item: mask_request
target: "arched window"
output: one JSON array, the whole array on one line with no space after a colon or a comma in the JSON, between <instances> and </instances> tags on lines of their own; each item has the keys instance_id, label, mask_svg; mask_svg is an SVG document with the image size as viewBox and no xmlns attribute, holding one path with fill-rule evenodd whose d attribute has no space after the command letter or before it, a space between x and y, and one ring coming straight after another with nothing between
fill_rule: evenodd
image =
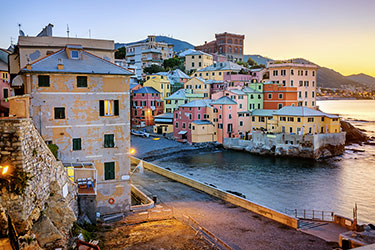
<instances>
[{"instance_id":1,"label":"arched window","mask_svg":"<svg viewBox=\"0 0 375 250\"><path fill-rule=\"evenodd\" d=\"M231 44L232 44L232 39L228 39L228 43Z\"/></svg>"},{"instance_id":2,"label":"arched window","mask_svg":"<svg viewBox=\"0 0 375 250\"><path fill-rule=\"evenodd\" d=\"M221 46L219 49L219 53L222 54L223 52L223 48Z\"/></svg>"},{"instance_id":3,"label":"arched window","mask_svg":"<svg viewBox=\"0 0 375 250\"><path fill-rule=\"evenodd\" d=\"M237 44L238 44L237 40L236 38L234 43Z\"/></svg>"},{"instance_id":4,"label":"arched window","mask_svg":"<svg viewBox=\"0 0 375 250\"><path fill-rule=\"evenodd\" d=\"M230 46L228 48L228 53L232 53L232 50Z\"/></svg>"},{"instance_id":5,"label":"arched window","mask_svg":"<svg viewBox=\"0 0 375 250\"><path fill-rule=\"evenodd\" d=\"M237 54L237 48L234 49L235 54Z\"/></svg>"}]
</instances>

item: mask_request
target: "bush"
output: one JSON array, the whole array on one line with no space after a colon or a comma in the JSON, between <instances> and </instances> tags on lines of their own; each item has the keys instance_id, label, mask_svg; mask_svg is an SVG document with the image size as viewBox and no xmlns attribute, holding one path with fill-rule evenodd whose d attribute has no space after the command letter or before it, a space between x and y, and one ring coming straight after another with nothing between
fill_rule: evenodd
<instances>
[{"instance_id":1,"label":"bush","mask_svg":"<svg viewBox=\"0 0 375 250\"><path fill-rule=\"evenodd\" d=\"M51 144L53 143L49 144L48 143L48 147L53 154L56 159L58 159L58 151L59 147L55 144Z\"/></svg>"}]
</instances>

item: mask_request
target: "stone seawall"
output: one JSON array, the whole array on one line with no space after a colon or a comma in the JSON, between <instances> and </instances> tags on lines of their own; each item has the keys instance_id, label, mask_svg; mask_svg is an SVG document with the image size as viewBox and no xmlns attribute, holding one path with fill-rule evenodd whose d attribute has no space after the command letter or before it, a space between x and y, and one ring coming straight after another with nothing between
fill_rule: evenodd
<instances>
[{"instance_id":1,"label":"stone seawall","mask_svg":"<svg viewBox=\"0 0 375 250\"><path fill-rule=\"evenodd\" d=\"M243 150L252 153L264 155L287 156L317 159L340 155L345 151L345 132L326 134L300 135L294 135L279 133L281 134L266 134L262 132L254 132L251 140L243 140L236 138L224 138L223 147L236 150Z\"/></svg>"},{"instance_id":2,"label":"stone seawall","mask_svg":"<svg viewBox=\"0 0 375 250\"><path fill-rule=\"evenodd\" d=\"M17 194L13 192L8 192L4 187L0 193L0 213L9 215L15 225L17 231L21 237L25 239L23 247L29 243L26 242L32 242L32 249L45 248L49 249L59 247L66 248L68 236L73 223L76 219L77 205L76 201L77 187L69 179L61 162L57 161L34 126L31 119L0 119L0 165L9 166L9 170L8 175L0 176L3 180L16 175L18 171L23 171L33 178L27 182L27 186L22 194ZM0 219L0 228L6 228L6 221Z\"/></svg>"}]
</instances>

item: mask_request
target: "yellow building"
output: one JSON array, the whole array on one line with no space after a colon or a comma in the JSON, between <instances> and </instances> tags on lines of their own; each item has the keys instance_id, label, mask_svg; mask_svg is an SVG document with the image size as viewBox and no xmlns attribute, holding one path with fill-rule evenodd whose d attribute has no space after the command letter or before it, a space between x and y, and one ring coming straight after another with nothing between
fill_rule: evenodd
<instances>
[{"instance_id":1,"label":"yellow building","mask_svg":"<svg viewBox=\"0 0 375 250\"><path fill-rule=\"evenodd\" d=\"M75 169L67 172L78 185L78 194L81 200L88 199L88 203L94 201L96 211L102 214L119 213L129 210L131 205L130 186L130 165L129 154L130 150L129 91L129 80L131 73L123 68L100 58L86 51L80 45L67 45L65 48L22 68L15 80L19 89L30 95L30 115L36 127L47 144L56 144L58 148L58 158L70 170Z\"/></svg>"},{"instance_id":2,"label":"yellow building","mask_svg":"<svg viewBox=\"0 0 375 250\"><path fill-rule=\"evenodd\" d=\"M210 121L206 120L196 120L191 123L191 142L193 143L212 142L216 142L216 129L215 124Z\"/></svg>"},{"instance_id":3,"label":"yellow building","mask_svg":"<svg viewBox=\"0 0 375 250\"><path fill-rule=\"evenodd\" d=\"M173 113L164 113L154 117L154 122L155 124L153 128L153 132L159 134L166 134L173 133Z\"/></svg>"},{"instance_id":4,"label":"yellow building","mask_svg":"<svg viewBox=\"0 0 375 250\"><path fill-rule=\"evenodd\" d=\"M209 66L213 64L213 56L204 52L200 51L192 50L192 51L186 54L185 57L185 66L186 72L196 71Z\"/></svg>"},{"instance_id":5,"label":"yellow building","mask_svg":"<svg viewBox=\"0 0 375 250\"><path fill-rule=\"evenodd\" d=\"M185 83L184 84L184 88L186 89L190 89L192 92L192 94L203 94L203 98L208 99L212 98L211 97L210 93L211 91L211 83L199 77L193 77Z\"/></svg>"},{"instance_id":6,"label":"yellow building","mask_svg":"<svg viewBox=\"0 0 375 250\"><path fill-rule=\"evenodd\" d=\"M278 110L254 110L252 113L252 131L257 130L273 133L280 133L304 135L305 134L332 133L341 133L340 120L340 116L329 114L313 109L305 107L300 107L286 106Z\"/></svg>"},{"instance_id":7,"label":"yellow building","mask_svg":"<svg viewBox=\"0 0 375 250\"><path fill-rule=\"evenodd\" d=\"M242 69L247 69L235 63L228 61L224 61L226 62L217 62L207 67L201 69L190 76L193 77L198 77L202 78L206 80L212 80L221 81L225 80L223 75L230 75L231 72L239 73Z\"/></svg>"},{"instance_id":8,"label":"yellow building","mask_svg":"<svg viewBox=\"0 0 375 250\"><path fill-rule=\"evenodd\" d=\"M161 98L164 102L164 98L170 96L171 92L171 86L170 82L167 78L167 76L160 75L156 74L152 74L154 75L150 75L146 76L146 80L143 84L144 87L152 87L160 93L161 97Z\"/></svg>"}]
</instances>

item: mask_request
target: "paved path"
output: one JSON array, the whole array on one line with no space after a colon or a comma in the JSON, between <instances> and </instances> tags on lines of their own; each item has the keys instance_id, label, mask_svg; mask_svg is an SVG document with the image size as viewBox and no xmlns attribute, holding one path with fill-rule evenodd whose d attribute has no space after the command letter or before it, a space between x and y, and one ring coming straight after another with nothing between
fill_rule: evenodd
<instances>
[{"instance_id":1,"label":"paved path","mask_svg":"<svg viewBox=\"0 0 375 250\"><path fill-rule=\"evenodd\" d=\"M329 242L338 242L339 240L339 235L342 233L349 231L349 230L336 224L323 222L302 221L302 224L305 223L300 230L300 231L308 233L316 236Z\"/></svg>"},{"instance_id":2,"label":"paved path","mask_svg":"<svg viewBox=\"0 0 375 250\"><path fill-rule=\"evenodd\" d=\"M328 243L321 239L290 228L249 211L211 196L202 192L149 171L145 169L143 174L136 172L132 177L132 183L142 190L147 195L157 195L158 199L162 204L173 208L174 212L185 214L190 216L200 224L228 244L234 249L317 249L333 249Z\"/></svg>"}]
</instances>

